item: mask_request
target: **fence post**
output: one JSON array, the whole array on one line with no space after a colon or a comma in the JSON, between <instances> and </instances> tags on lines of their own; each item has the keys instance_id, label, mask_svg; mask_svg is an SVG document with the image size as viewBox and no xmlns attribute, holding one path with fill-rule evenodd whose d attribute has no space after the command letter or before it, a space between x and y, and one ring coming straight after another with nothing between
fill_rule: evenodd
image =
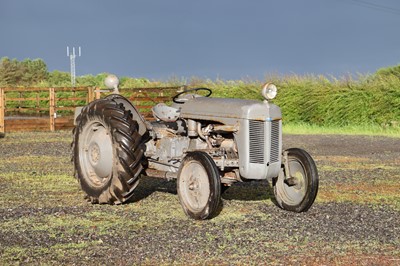
<instances>
[{"instance_id":1,"label":"fence post","mask_svg":"<svg viewBox=\"0 0 400 266\"><path fill-rule=\"evenodd\" d=\"M49 100L50 104L49 108L50 126L50 131L55 131L55 114L56 116L55 109L55 92L54 88L49 88Z\"/></svg>"},{"instance_id":2,"label":"fence post","mask_svg":"<svg viewBox=\"0 0 400 266\"><path fill-rule=\"evenodd\" d=\"M86 104L91 103L89 102L93 101L94 96L93 95L93 89L92 87L88 87L87 90L87 99Z\"/></svg>"},{"instance_id":3,"label":"fence post","mask_svg":"<svg viewBox=\"0 0 400 266\"><path fill-rule=\"evenodd\" d=\"M100 88L97 88L96 86L95 91L95 99L100 99L101 97Z\"/></svg>"},{"instance_id":4,"label":"fence post","mask_svg":"<svg viewBox=\"0 0 400 266\"><path fill-rule=\"evenodd\" d=\"M39 115L40 113L40 109L39 111L40 105L39 97L40 99L39 94L41 93L37 92L36 95L36 114Z\"/></svg>"},{"instance_id":5,"label":"fence post","mask_svg":"<svg viewBox=\"0 0 400 266\"><path fill-rule=\"evenodd\" d=\"M2 88L0 88L0 134L5 133L5 99L4 89Z\"/></svg>"}]
</instances>

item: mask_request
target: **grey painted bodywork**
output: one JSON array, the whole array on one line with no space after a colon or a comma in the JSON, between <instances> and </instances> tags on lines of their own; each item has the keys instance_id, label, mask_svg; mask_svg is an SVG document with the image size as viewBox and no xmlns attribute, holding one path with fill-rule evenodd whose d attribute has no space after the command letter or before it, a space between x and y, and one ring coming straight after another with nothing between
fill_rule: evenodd
<instances>
[{"instance_id":1,"label":"grey painted bodywork","mask_svg":"<svg viewBox=\"0 0 400 266\"><path fill-rule=\"evenodd\" d=\"M282 151L282 144L281 123L282 115L279 107L266 101L243 100L239 99L213 98L200 97L189 100L182 105L181 110L181 117L187 119L213 121L228 125L235 125L238 129L234 134L236 144L239 156L239 167L240 175L247 179L264 179L278 176L281 166L281 155L278 161L271 162L271 143L276 143L274 151L280 155ZM259 138L260 144L264 147L263 154L264 158L262 163L252 163L250 159L251 148L250 141L250 128L249 121L258 121L262 124L264 134L263 138ZM278 124L278 132L271 136L272 123Z\"/></svg>"},{"instance_id":2,"label":"grey painted bodywork","mask_svg":"<svg viewBox=\"0 0 400 266\"><path fill-rule=\"evenodd\" d=\"M281 119L281 112L278 106L271 104L266 101L247 100L224 98L213 98L199 97L194 99L189 100L182 105L181 110L181 117L185 118L216 121L226 124L233 124L241 119L247 119L267 121L277 120Z\"/></svg>"},{"instance_id":3,"label":"grey painted bodywork","mask_svg":"<svg viewBox=\"0 0 400 266\"><path fill-rule=\"evenodd\" d=\"M180 131L174 132L164 127L161 121L149 123L127 99L122 96L114 94L107 97L124 105L126 109L131 111L134 120L138 122L140 135L145 135L148 131L152 137L146 144L145 156L149 158L149 167L158 170L176 173L179 168L181 161L188 151L202 150L210 154L219 168L223 171L225 167L239 169L240 176L246 179L270 179L278 176L281 169L282 140L281 125L282 114L279 107L266 101L219 98L195 97L189 99L182 104L175 104L167 110L176 108L173 120L168 116L167 122L172 122L177 119L186 121L187 125L193 123L198 127L203 129L212 124L216 132L225 131L233 134L233 139L227 139L226 143L234 142L234 149L237 157L231 158L223 158L227 151L224 147L215 147L211 149L198 133L189 134L189 130L184 134ZM82 110L77 108L75 119ZM158 112L157 108L152 111ZM161 108L162 113L165 108Z\"/></svg>"}]
</instances>

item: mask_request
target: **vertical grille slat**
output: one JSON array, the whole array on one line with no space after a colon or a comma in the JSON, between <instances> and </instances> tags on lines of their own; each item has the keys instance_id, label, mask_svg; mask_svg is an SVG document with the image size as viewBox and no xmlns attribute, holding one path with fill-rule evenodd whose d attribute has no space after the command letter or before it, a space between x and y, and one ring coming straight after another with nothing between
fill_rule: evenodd
<instances>
[{"instance_id":1,"label":"vertical grille slat","mask_svg":"<svg viewBox=\"0 0 400 266\"><path fill-rule=\"evenodd\" d=\"M279 151L279 147L280 127L280 121L278 120L271 122L271 142L270 159L270 163L274 163L279 161L279 155L280 157Z\"/></svg>"},{"instance_id":2,"label":"vertical grille slat","mask_svg":"<svg viewBox=\"0 0 400 266\"><path fill-rule=\"evenodd\" d=\"M265 163L264 153L265 149L265 122L261 121L250 120L249 123L249 149L250 163L263 164Z\"/></svg>"}]
</instances>

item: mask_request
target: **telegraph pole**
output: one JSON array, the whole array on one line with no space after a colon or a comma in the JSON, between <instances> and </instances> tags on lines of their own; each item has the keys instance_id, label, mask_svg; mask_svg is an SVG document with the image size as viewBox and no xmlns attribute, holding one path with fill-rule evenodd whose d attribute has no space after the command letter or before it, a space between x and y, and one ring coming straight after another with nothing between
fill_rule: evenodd
<instances>
[{"instance_id":1,"label":"telegraph pole","mask_svg":"<svg viewBox=\"0 0 400 266\"><path fill-rule=\"evenodd\" d=\"M72 47L72 53L70 53L69 46L67 46L67 55L70 59L70 65L71 79L71 83L74 88L75 86L76 82L76 78L75 61L76 55L75 51L75 47ZM78 55L80 58L81 54L81 48L79 45L78 51Z\"/></svg>"}]
</instances>

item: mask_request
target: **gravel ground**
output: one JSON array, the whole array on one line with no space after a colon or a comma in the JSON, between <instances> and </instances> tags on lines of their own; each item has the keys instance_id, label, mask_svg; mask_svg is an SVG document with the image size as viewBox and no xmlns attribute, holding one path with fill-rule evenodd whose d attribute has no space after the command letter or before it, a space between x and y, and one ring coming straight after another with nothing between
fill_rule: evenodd
<instances>
[{"instance_id":1,"label":"gravel ground","mask_svg":"<svg viewBox=\"0 0 400 266\"><path fill-rule=\"evenodd\" d=\"M299 214L283 211L272 204L272 194L268 182L252 182L233 185L223 196L223 208L218 217L208 221L194 221L185 217L177 199L175 183L157 179L143 178L131 203L120 206L92 205L84 200L76 182L72 177L73 168L70 162L70 133L66 132L51 133L21 133L9 134L0 141L0 204L0 264L129 265L189 264L228 265L400 265L400 138L327 135L284 135L284 146L306 148L315 159L320 173L320 190L316 202L308 212Z\"/></svg>"}]
</instances>

